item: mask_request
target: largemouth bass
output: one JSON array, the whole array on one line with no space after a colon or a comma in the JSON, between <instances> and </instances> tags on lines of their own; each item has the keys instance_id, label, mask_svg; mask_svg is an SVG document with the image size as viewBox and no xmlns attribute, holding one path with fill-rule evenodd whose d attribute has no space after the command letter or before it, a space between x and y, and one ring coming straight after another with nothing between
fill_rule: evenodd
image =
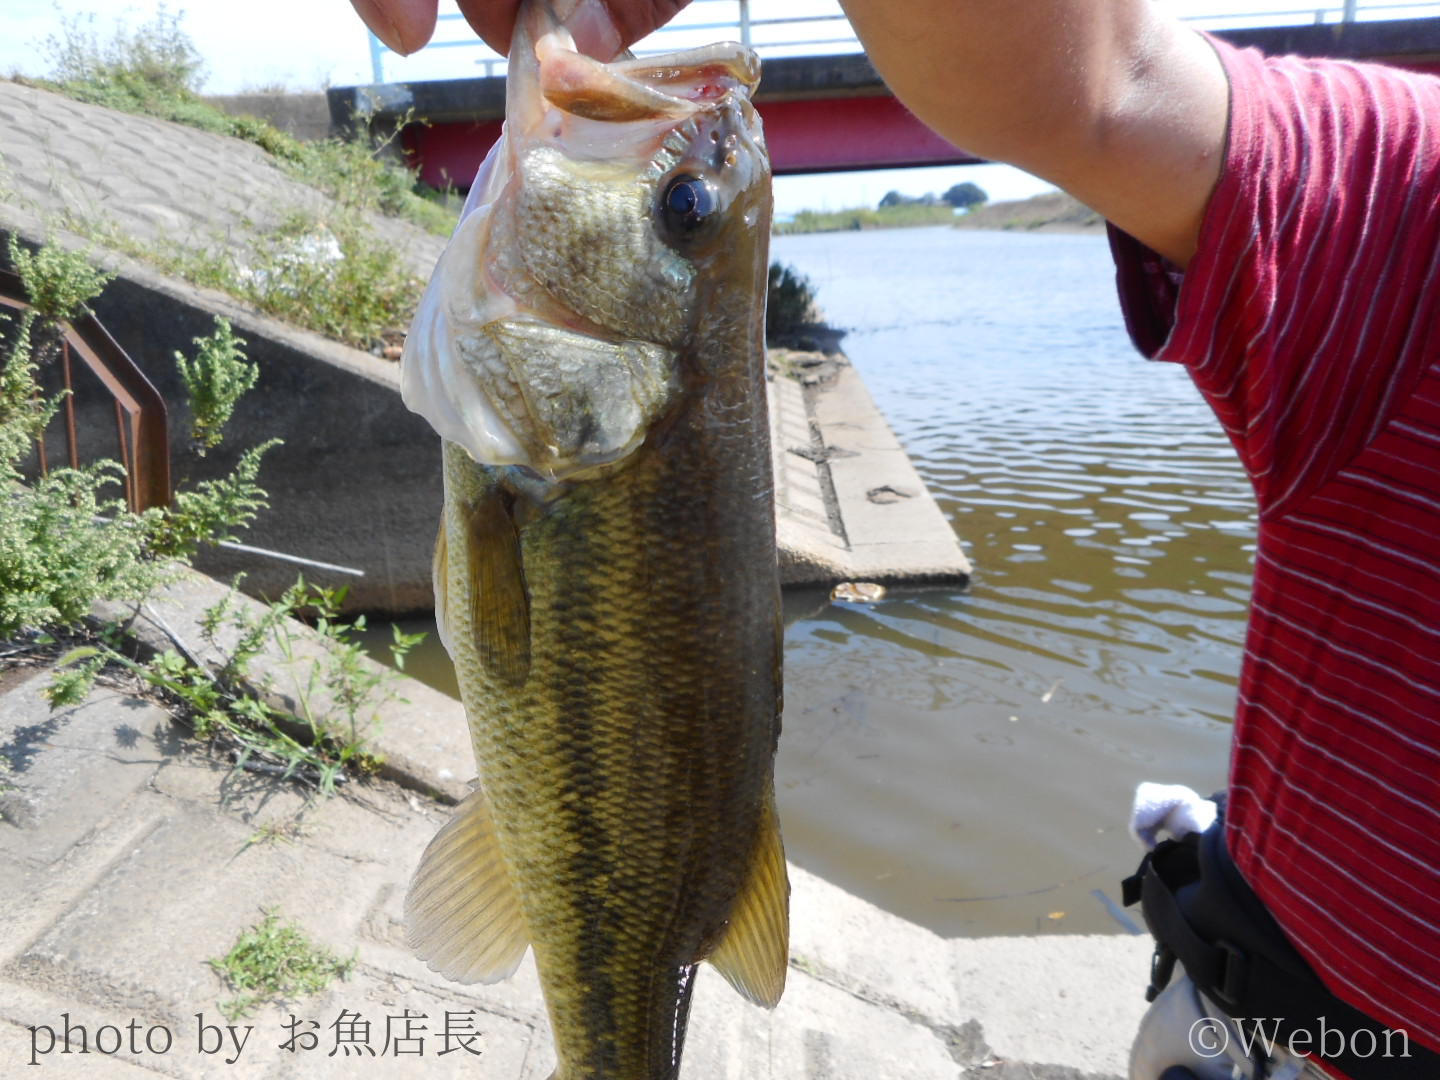
<instances>
[{"instance_id":1,"label":"largemouth bass","mask_svg":"<svg viewBox=\"0 0 1440 1080\"><path fill-rule=\"evenodd\" d=\"M763 340L770 206L768 157L750 96L759 62L738 44L606 65L580 54L543 2L523 8L511 55L505 135L489 157L423 301L403 355L404 399L442 434L446 501L435 558L436 618L458 674L480 778L426 851L406 899L407 940L433 968L460 982L504 979L532 946L554 1036L557 1080L659 1080L677 1075L697 963L708 960L749 1000L772 1007L783 992L788 954L788 884L772 786L780 707L780 632Z\"/></svg>"}]
</instances>

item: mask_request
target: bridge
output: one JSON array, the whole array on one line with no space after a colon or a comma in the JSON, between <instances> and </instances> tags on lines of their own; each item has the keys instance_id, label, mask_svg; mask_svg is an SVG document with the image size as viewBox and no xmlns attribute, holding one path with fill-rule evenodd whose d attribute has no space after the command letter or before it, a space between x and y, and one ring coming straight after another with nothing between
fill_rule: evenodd
<instances>
[{"instance_id":1,"label":"bridge","mask_svg":"<svg viewBox=\"0 0 1440 1080\"><path fill-rule=\"evenodd\" d=\"M979 159L928 130L893 97L864 55L839 10L806 15L803 1L785 0L787 15L771 19L751 17L767 0L695 0L690 17L642 42L636 52L655 53L728 37L750 42L762 55L765 70L755 101L763 120L776 175L976 163ZM489 148L499 136L504 107L503 59L482 46L460 25L448 40L442 22L441 39L428 50L466 49L479 54L472 62L488 71L481 77L386 81L384 48L372 39L375 84L329 90L330 113L340 128L367 121L372 131L398 131L398 143L427 184L466 189ZM1359 0L1225 16L1213 14L1214 3L1182 0L1164 0L1201 27L1228 41L1268 52L1376 61L1440 75L1440 5ZM706 8L721 3L740 10L738 21L704 21ZM1224 26L1241 18L1281 25ZM1428 12L1425 18L1392 18L1418 9Z\"/></svg>"}]
</instances>

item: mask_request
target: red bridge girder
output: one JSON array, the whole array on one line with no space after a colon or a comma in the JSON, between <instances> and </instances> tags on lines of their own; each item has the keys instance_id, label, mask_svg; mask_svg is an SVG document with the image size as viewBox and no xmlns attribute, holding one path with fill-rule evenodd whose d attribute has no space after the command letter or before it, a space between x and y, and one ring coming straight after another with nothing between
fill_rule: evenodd
<instances>
[{"instance_id":1,"label":"red bridge girder","mask_svg":"<svg viewBox=\"0 0 1440 1080\"><path fill-rule=\"evenodd\" d=\"M973 163L980 160L930 131L894 99L862 53L842 56L784 58L766 61L756 103L764 121L775 174L782 174ZM486 152L498 137L503 114L504 78L498 78L333 89L329 92L332 117L338 127L350 126L357 114L381 129L410 116L400 141L423 180L436 187L467 188ZM1440 18L1217 31L1217 36L1273 54L1282 53L1379 61L1440 75Z\"/></svg>"},{"instance_id":2,"label":"red bridge girder","mask_svg":"<svg viewBox=\"0 0 1440 1080\"><path fill-rule=\"evenodd\" d=\"M774 174L787 174L972 163L981 159L957 148L922 124L893 95L761 102L757 106L763 121ZM468 187L482 160L499 135L501 122L493 120L437 122L405 129L404 146L424 182L440 189L451 183L460 188Z\"/></svg>"}]
</instances>

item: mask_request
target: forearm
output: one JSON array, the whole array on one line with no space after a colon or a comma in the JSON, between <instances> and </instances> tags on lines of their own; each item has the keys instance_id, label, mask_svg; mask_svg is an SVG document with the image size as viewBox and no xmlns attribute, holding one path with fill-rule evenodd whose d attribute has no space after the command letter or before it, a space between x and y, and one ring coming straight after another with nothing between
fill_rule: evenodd
<instances>
[{"instance_id":1,"label":"forearm","mask_svg":"<svg viewBox=\"0 0 1440 1080\"><path fill-rule=\"evenodd\" d=\"M987 158L1012 163L1051 180L1176 261L1188 262L1206 201L1218 175L1229 99L1218 61L1204 40L1155 11L1151 0L841 0L872 61L894 91L918 117L956 144Z\"/></svg>"}]
</instances>

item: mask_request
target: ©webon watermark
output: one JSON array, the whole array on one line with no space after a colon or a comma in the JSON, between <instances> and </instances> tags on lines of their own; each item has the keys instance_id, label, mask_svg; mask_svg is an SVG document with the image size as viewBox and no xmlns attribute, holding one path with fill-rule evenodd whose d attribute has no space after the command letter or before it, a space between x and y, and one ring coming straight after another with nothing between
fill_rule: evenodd
<instances>
[{"instance_id":1,"label":"\u00a9webon watermark","mask_svg":"<svg viewBox=\"0 0 1440 1080\"><path fill-rule=\"evenodd\" d=\"M1327 1025L1326 1016L1318 1019L1318 1031L1299 1027L1281 1039L1279 1018L1234 1018L1233 1024L1223 1022L1213 1017L1203 1017L1192 1023L1188 1037L1190 1048L1203 1058L1217 1058L1226 1054L1233 1045L1249 1059L1258 1053L1270 1059L1283 1050L1298 1058L1316 1054L1323 1058L1335 1058L1348 1052L1356 1058L1411 1058L1408 1032L1403 1029L1385 1029L1379 1032L1369 1029L1345 1030Z\"/></svg>"}]
</instances>

